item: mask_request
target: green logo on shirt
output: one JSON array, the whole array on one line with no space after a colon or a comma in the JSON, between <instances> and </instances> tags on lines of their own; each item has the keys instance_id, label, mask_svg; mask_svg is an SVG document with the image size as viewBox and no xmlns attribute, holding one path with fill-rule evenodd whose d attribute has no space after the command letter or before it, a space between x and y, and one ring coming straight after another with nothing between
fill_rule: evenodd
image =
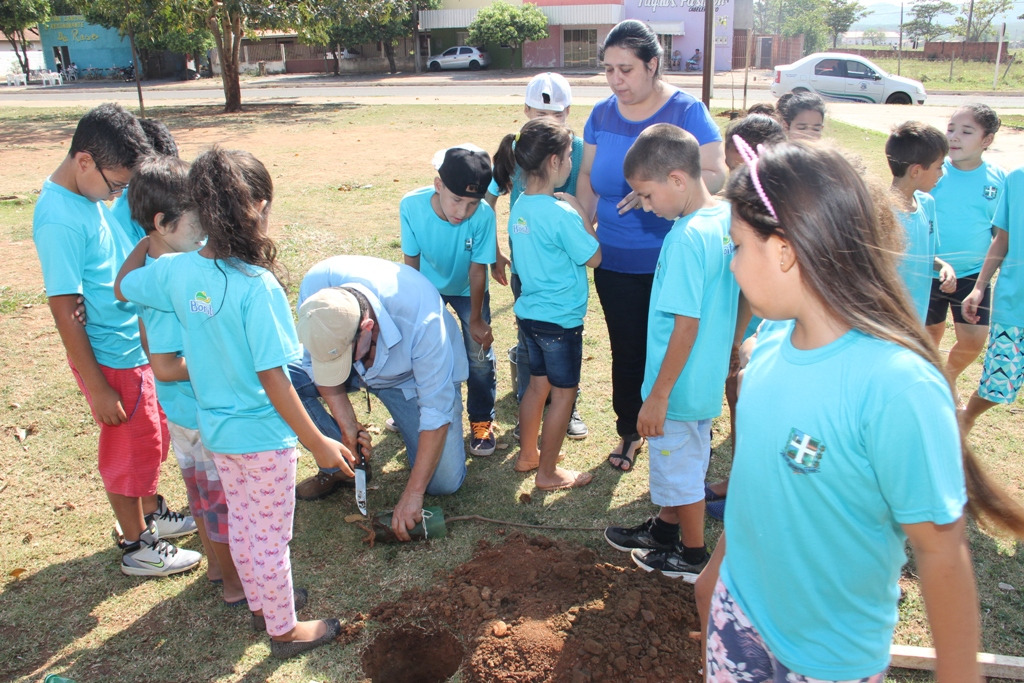
<instances>
[{"instance_id":1,"label":"green logo on shirt","mask_svg":"<svg viewBox=\"0 0 1024 683\"><path fill-rule=\"evenodd\" d=\"M807 474L819 472L821 460L826 449L822 442L796 428L791 428L787 444L782 454L786 459L788 465L797 473Z\"/></svg>"},{"instance_id":2,"label":"green logo on shirt","mask_svg":"<svg viewBox=\"0 0 1024 683\"><path fill-rule=\"evenodd\" d=\"M212 307L212 301L208 295L202 290L196 292L193 299L189 303L190 312L202 313L211 317L215 314Z\"/></svg>"}]
</instances>

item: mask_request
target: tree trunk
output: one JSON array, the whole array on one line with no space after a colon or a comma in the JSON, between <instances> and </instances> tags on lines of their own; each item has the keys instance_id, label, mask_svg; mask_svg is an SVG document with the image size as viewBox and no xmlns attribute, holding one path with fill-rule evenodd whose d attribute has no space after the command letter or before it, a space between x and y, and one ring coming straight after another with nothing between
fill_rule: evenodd
<instances>
[{"instance_id":1,"label":"tree trunk","mask_svg":"<svg viewBox=\"0 0 1024 683\"><path fill-rule=\"evenodd\" d=\"M139 60L134 37L134 32L129 32L129 38L134 66L134 73L138 96L140 111L140 117L145 118L146 116L141 85L141 65Z\"/></svg>"},{"instance_id":2,"label":"tree trunk","mask_svg":"<svg viewBox=\"0 0 1024 683\"><path fill-rule=\"evenodd\" d=\"M28 82L29 74L29 64L27 56L27 41L24 40L24 31L13 32L7 36L9 41L13 47L18 62L26 78L26 83ZM19 54L19 44L21 47L21 51Z\"/></svg>"},{"instance_id":3,"label":"tree trunk","mask_svg":"<svg viewBox=\"0 0 1024 683\"><path fill-rule=\"evenodd\" d=\"M339 54L341 50L341 46L335 43L333 52L334 58L333 56L334 76L340 76L340 61Z\"/></svg>"},{"instance_id":4,"label":"tree trunk","mask_svg":"<svg viewBox=\"0 0 1024 683\"><path fill-rule=\"evenodd\" d=\"M389 41L382 41L382 43L386 56L388 60L391 74L397 73L397 69L394 52L394 45Z\"/></svg>"},{"instance_id":5,"label":"tree trunk","mask_svg":"<svg viewBox=\"0 0 1024 683\"><path fill-rule=\"evenodd\" d=\"M222 84L225 96L225 112L229 113L241 111L241 100L239 76L239 64L240 44L242 36L241 15L233 16L227 15L218 17L214 16L209 18L208 25L215 38L217 50L221 63Z\"/></svg>"},{"instance_id":6,"label":"tree trunk","mask_svg":"<svg viewBox=\"0 0 1024 683\"><path fill-rule=\"evenodd\" d=\"M417 0L412 0L413 41L414 43L414 70L417 74L422 72L422 68L420 50L420 34L418 24L418 11L416 3Z\"/></svg>"}]
</instances>

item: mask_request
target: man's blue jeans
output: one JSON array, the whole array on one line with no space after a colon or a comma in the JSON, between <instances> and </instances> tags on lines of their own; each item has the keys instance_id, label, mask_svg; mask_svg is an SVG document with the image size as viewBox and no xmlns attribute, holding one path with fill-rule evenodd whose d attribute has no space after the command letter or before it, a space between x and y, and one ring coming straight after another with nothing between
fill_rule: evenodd
<instances>
[{"instance_id":1,"label":"man's blue jeans","mask_svg":"<svg viewBox=\"0 0 1024 683\"><path fill-rule=\"evenodd\" d=\"M461 387L456 386L456 400L451 412L452 420L448 427L445 442L439 462L426 491L430 495L445 495L453 493L459 489L466 476L466 455L463 437ZM395 388L376 390L371 388L370 392L379 398L391 414L406 446L409 467L414 466L418 450L419 434L419 411L415 392ZM317 387L298 361L288 365L292 383L312 421L325 436L341 441L341 432L339 426L321 403ZM359 390L354 373L347 388L350 393Z\"/></svg>"},{"instance_id":2,"label":"man's blue jeans","mask_svg":"<svg viewBox=\"0 0 1024 683\"><path fill-rule=\"evenodd\" d=\"M496 383L495 357L493 346L484 354L481 346L472 339L470 330L471 296L448 296L442 295L442 300L452 308L460 322L463 334L464 343L469 362L469 377L467 381L467 410L470 422L480 422L493 421L495 417ZM485 293L481 313L485 322L490 323L489 293Z\"/></svg>"}]
</instances>

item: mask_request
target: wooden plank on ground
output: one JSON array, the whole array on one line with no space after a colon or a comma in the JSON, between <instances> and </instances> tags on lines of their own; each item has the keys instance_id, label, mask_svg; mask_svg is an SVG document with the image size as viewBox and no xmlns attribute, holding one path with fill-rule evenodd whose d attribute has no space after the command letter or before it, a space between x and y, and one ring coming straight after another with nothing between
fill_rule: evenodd
<instances>
[{"instance_id":1,"label":"wooden plank on ground","mask_svg":"<svg viewBox=\"0 0 1024 683\"><path fill-rule=\"evenodd\" d=\"M1016 680L1024 680L1024 658L986 653L977 653L983 676ZM894 667L925 670L935 670L935 649L929 648L893 644L890 651L891 655L890 665Z\"/></svg>"}]
</instances>

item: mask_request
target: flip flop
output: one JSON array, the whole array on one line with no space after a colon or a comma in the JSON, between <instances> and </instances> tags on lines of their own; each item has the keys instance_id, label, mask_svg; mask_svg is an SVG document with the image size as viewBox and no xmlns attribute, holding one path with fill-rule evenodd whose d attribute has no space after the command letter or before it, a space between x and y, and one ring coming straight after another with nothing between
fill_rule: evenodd
<instances>
[{"instance_id":1,"label":"flip flop","mask_svg":"<svg viewBox=\"0 0 1024 683\"><path fill-rule=\"evenodd\" d=\"M628 437L623 437L623 452L619 453L613 452L608 455L608 460L609 466L622 472L628 472L632 470L637 453L642 448L646 441L645 438L637 434L634 434ZM611 462L612 457L623 462L617 465Z\"/></svg>"},{"instance_id":2,"label":"flip flop","mask_svg":"<svg viewBox=\"0 0 1024 683\"><path fill-rule=\"evenodd\" d=\"M517 472L526 473L535 470L539 468L539 460L531 462L522 461L521 454L517 456L513 469ZM560 463L564 458L564 451L560 451L556 460L556 463Z\"/></svg>"},{"instance_id":3,"label":"flip flop","mask_svg":"<svg viewBox=\"0 0 1024 683\"><path fill-rule=\"evenodd\" d=\"M536 485L539 491L556 491L566 489L580 488L589 484L593 479L593 475L587 472L573 472L570 470L569 472L574 474L574 478L571 482L549 486Z\"/></svg>"}]
</instances>

